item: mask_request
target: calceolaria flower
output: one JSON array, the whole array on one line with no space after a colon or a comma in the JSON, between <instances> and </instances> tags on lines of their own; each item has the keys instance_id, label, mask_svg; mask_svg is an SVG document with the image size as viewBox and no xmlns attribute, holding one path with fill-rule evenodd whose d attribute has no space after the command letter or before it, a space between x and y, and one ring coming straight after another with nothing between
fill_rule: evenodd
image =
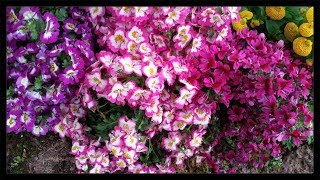
<instances>
[{"instance_id":1,"label":"calceolaria flower","mask_svg":"<svg viewBox=\"0 0 320 180\"><path fill-rule=\"evenodd\" d=\"M250 11L246 10L242 11L241 10L240 15L241 19L245 19L248 20L252 19L253 15L254 14Z\"/></svg>"},{"instance_id":2,"label":"calceolaria flower","mask_svg":"<svg viewBox=\"0 0 320 180\"><path fill-rule=\"evenodd\" d=\"M313 22L311 23L304 23L300 25L299 29L299 33L304 37L309 37L313 35L314 33Z\"/></svg>"},{"instance_id":3,"label":"calceolaria flower","mask_svg":"<svg viewBox=\"0 0 320 180\"><path fill-rule=\"evenodd\" d=\"M303 37L300 37L296 38L293 42L293 49L295 53L301 56L307 57L305 56L307 56L311 53L312 49L312 43L313 45L312 41L309 40Z\"/></svg>"},{"instance_id":4,"label":"calceolaria flower","mask_svg":"<svg viewBox=\"0 0 320 180\"><path fill-rule=\"evenodd\" d=\"M280 20L284 18L285 14L285 7L277 6L267 6L266 9L266 14L269 18L270 16L270 19L275 20Z\"/></svg>"},{"instance_id":5,"label":"calceolaria flower","mask_svg":"<svg viewBox=\"0 0 320 180\"><path fill-rule=\"evenodd\" d=\"M246 20L247 19L241 19L240 21L232 22L232 25L233 29L237 31L241 31L242 29L247 27Z\"/></svg>"},{"instance_id":6,"label":"calceolaria flower","mask_svg":"<svg viewBox=\"0 0 320 180\"><path fill-rule=\"evenodd\" d=\"M307 20L309 23L314 21L314 12L313 7L312 7L308 9L306 13L306 16Z\"/></svg>"},{"instance_id":7,"label":"calceolaria flower","mask_svg":"<svg viewBox=\"0 0 320 180\"><path fill-rule=\"evenodd\" d=\"M284 29L284 35L290 42L294 42L293 41L297 36L299 32L298 26L294 23L292 22L288 22L290 23L287 23Z\"/></svg>"},{"instance_id":8,"label":"calceolaria flower","mask_svg":"<svg viewBox=\"0 0 320 180\"><path fill-rule=\"evenodd\" d=\"M250 25L253 29L254 28L258 26L260 26L260 21L258 20L252 19L250 23Z\"/></svg>"},{"instance_id":9,"label":"calceolaria flower","mask_svg":"<svg viewBox=\"0 0 320 180\"><path fill-rule=\"evenodd\" d=\"M308 66L312 66L313 64L313 59L307 59L306 62Z\"/></svg>"}]
</instances>

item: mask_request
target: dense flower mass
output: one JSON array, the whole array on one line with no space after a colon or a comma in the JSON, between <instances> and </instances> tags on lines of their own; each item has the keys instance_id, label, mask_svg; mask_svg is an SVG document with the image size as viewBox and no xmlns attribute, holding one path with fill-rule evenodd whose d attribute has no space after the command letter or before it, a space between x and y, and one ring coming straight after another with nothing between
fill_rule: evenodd
<instances>
[{"instance_id":1,"label":"dense flower mass","mask_svg":"<svg viewBox=\"0 0 320 180\"><path fill-rule=\"evenodd\" d=\"M43 16L39 8L29 7L25 7L18 11L12 8L7 9L8 20L7 23L7 60L8 64L7 77L9 88L7 99L7 132L15 131L16 133L26 131L31 132L37 136L44 135L51 130L54 125L61 121L61 113L64 113L65 106L76 94L77 85L84 79L84 69L90 65L95 59L92 49L92 35L90 31L90 24L84 21L85 17L77 17L59 23L57 18L50 12L45 12ZM69 8L70 16L79 13L84 13L84 10L77 8ZM65 32L60 32L60 23L65 28L70 28ZM83 114L86 112L81 108L76 108L77 113Z\"/></svg>"},{"instance_id":2,"label":"dense flower mass","mask_svg":"<svg viewBox=\"0 0 320 180\"><path fill-rule=\"evenodd\" d=\"M204 161L208 163L216 173L225 173L232 172L244 165L263 168L269 159L281 156L282 145L290 143L299 147L312 133L313 114L308 108L308 102L312 101L312 77L307 65L300 60L292 58L283 41L273 42L267 41L265 34L248 28L246 21L252 19L253 15L251 11L240 11L241 7L106 7L66 8L69 18L62 21L51 12L43 12L36 8L21 9L18 16L15 8L7 8L7 60L8 64L7 77L11 94L7 99L7 132L21 132L25 130L40 136L51 130L63 137L72 138L71 154L75 155L75 162L78 173L176 173L176 167L183 167L188 159L195 158L197 163ZM134 113L141 112L133 116L126 115L107 118L101 110L105 102L115 105L108 112L116 108L131 109ZM297 38L293 43L295 52L302 56L310 53L308 41ZM105 127L88 127L90 117L85 115L92 112L98 114L108 123ZM267 15L282 19L282 9L269 9ZM34 38L31 26L35 21L41 30L40 38ZM95 129L101 130L105 136L93 137L89 135ZM254 27L260 25L259 21L251 21ZM113 119L117 121L109 123L108 119ZM33 16L23 15L27 12Z\"/></svg>"}]
</instances>

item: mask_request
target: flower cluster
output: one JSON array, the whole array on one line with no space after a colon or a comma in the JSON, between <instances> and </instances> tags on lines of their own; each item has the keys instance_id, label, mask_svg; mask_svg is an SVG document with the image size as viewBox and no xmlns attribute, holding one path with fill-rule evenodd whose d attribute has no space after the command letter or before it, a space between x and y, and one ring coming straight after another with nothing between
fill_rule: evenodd
<instances>
[{"instance_id":1,"label":"flower cluster","mask_svg":"<svg viewBox=\"0 0 320 180\"><path fill-rule=\"evenodd\" d=\"M84 80L84 69L95 61L93 50L92 36L90 26L83 15L85 11L78 8L71 7L67 9L70 18L62 22L51 12L42 13L38 7L24 7L19 10L12 8L7 8L7 67L7 78L9 87L7 99L7 132L21 132L25 131L32 132L35 136L44 135L51 130L53 126L62 120L60 117L64 110L64 103L68 103L76 95L77 85ZM77 113L84 114L84 110L81 111L76 107Z\"/></svg>"},{"instance_id":2,"label":"flower cluster","mask_svg":"<svg viewBox=\"0 0 320 180\"><path fill-rule=\"evenodd\" d=\"M36 111L27 112L27 117L45 116L50 112L55 113L54 121L39 121L31 120L33 128L52 130L62 138L67 137L72 138L71 154L75 155L75 161L78 172L101 173L114 173L118 171L128 173L175 173L175 166L184 166L186 159L194 157L199 165L204 159L216 173L234 172L241 166L246 164L262 169L269 158L280 157L282 144L290 144L298 146L312 134L312 124L313 114L308 108L312 98L312 74L301 60L292 58L289 51L285 49L283 41L267 42L265 34L242 27L253 15L247 10L239 14L240 7L88 7L84 9L70 8L70 13L73 18L65 20L61 26L64 31L61 36L59 24L52 14L44 13L43 20L47 26L40 35L41 42L17 49L16 39L26 41L19 33L24 32L17 30L8 35L7 60L10 66L8 74L9 80L16 82L13 97L6 102L11 106L7 115L8 129L19 132L23 126L16 124L20 119L24 120L21 110L37 107ZM107 101L123 108L128 107L136 111L143 112L148 122L146 129L141 130L136 119L122 115L108 133L108 139L92 139L86 134L93 130L85 125L87 111L100 113L98 104L102 101ZM163 156L156 164L145 163L144 158L148 159L151 152L157 155L159 151ZM36 58L29 66L28 57L24 51L34 53ZM91 29L97 39L97 47L93 50ZM33 17L42 17L38 9ZM39 69L31 67L40 67L44 69L39 77ZM231 27L237 27L242 30L234 32ZM32 45L38 45L38 50L32 50ZM62 66L57 62L67 59ZM15 24L10 19L8 23ZM10 52L16 53L10 57ZM52 47L52 43L58 44Z\"/></svg>"},{"instance_id":3,"label":"flower cluster","mask_svg":"<svg viewBox=\"0 0 320 180\"><path fill-rule=\"evenodd\" d=\"M135 131L136 122L131 120L124 116L119 118L119 123L109 135L110 140L104 142L104 147L99 141L101 140L82 141L88 139L87 137L83 135L72 139L75 139L72 144L71 154L75 155L75 160L76 166L79 172L84 171L91 173L113 173L117 171L124 171L125 168L128 168L128 172L135 173L150 173L155 171L155 169L142 164L138 162L139 157L139 153L144 152L148 149L144 144L145 142L141 140L141 135Z\"/></svg>"}]
</instances>

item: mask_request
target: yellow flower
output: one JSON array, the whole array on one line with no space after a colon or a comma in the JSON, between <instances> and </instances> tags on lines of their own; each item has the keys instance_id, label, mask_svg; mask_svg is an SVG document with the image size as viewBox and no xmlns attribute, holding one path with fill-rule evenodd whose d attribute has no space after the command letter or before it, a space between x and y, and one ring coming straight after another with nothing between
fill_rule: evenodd
<instances>
[{"instance_id":1,"label":"yellow flower","mask_svg":"<svg viewBox=\"0 0 320 180\"><path fill-rule=\"evenodd\" d=\"M285 7L277 6L267 6L266 8L266 12L267 16L274 20L282 20L280 19L284 18L285 14Z\"/></svg>"},{"instance_id":2,"label":"yellow flower","mask_svg":"<svg viewBox=\"0 0 320 180\"><path fill-rule=\"evenodd\" d=\"M305 23L301 24L299 28L299 32L302 36L307 37L309 37L313 35L314 33L313 22L309 23Z\"/></svg>"},{"instance_id":3,"label":"yellow flower","mask_svg":"<svg viewBox=\"0 0 320 180\"><path fill-rule=\"evenodd\" d=\"M254 14L250 11L246 10L242 11L241 10L240 15L241 19L245 19L248 20L252 19L253 15Z\"/></svg>"},{"instance_id":4,"label":"yellow flower","mask_svg":"<svg viewBox=\"0 0 320 180\"><path fill-rule=\"evenodd\" d=\"M307 59L306 62L308 66L312 66L313 62L313 59Z\"/></svg>"},{"instance_id":5,"label":"yellow flower","mask_svg":"<svg viewBox=\"0 0 320 180\"><path fill-rule=\"evenodd\" d=\"M287 39L291 42L293 42L293 41L296 37L298 35L299 29L298 31L298 26L294 23L292 22L288 22L290 23L287 23L284 29L284 35L286 38Z\"/></svg>"},{"instance_id":6,"label":"yellow flower","mask_svg":"<svg viewBox=\"0 0 320 180\"><path fill-rule=\"evenodd\" d=\"M241 19L240 21L232 22L232 25L233 29L237 31L241 31L242 29L247 27L246 20L247 19Z\"/></svg>"},{"instance_id":7,"label":"yellow flower","mask_svg":"<svg viewBox=\"0 0 320 180\"><path fill-rule=\"evenodd\" d=\"M261 21L252 19L250 23L250 25L253 29L254 28L258 26L260 26L260 22Z\"/></svg>"},{"instance_id":8,"label":"yellow flower","mask_svg":"<svg viewBox=\"0 0 320 180\"><path fill-rule=\"evenodd\" d=\"M314 8L312 7L308 9L306 13L306 16L307 20L309 23L314 21Z\"/></svg>"},{"instance_id":9,"label":"yellow flower","mask_svg":"<svg viewBox=\"0 0 320 180\"><path fill-rule=\"evenodd\" d=\"M293 42L293 49L295 53L301 56L307 57L305 56L307 56L311 53L312 49L312 45L313 43L309 40L303 37L300 37L296 38Z\"/></svg>"}]
</instances>

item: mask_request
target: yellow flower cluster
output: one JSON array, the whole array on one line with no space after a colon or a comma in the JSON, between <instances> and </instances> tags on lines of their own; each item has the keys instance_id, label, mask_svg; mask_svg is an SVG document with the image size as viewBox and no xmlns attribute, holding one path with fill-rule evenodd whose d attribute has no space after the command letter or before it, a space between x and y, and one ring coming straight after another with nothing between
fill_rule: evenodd
<instances>
[{"instance_id":1,"label":"yellow flower cluster","mask_svg":"<svg viewBox=\"0 0 320 180\"><path fill-rule=\"evenodd\" d=\"M252 12L247 10L244 10L239 13L240 14L240 18L242 18L238 21L234 22L232 22L232 26L234 30L239 31L240 31L244 28L248 27L247 24L247 20L248 20L252 19L253 15L253 13Z\"/></svg>"},{"instance_id":2,"label":"yellow flower cluster","mask_svg":"<svg viewBox=\"0 0 320 180\"><path fill-rule=\"evenodd\" d=\"M252 19L250 23L250 25L253 29L254 28L258 26L260 26L260 22L261 21Z\"/></svg>"},{"instance_id":3,"label":"yellow flower cluster","mask_svg":"<svg viewBox=\"0 0 320 180\"><path fill-rule=\"evenodd\" d=\"M269 18L270 16L270 19L275 20L280 20L284 18L285 14L285 7L275 6L267 6L266 9L266 14Z\"/></svg>"},{"instance_id":4,"label":"yellow flower cluster","mask_svg":"<svg viewBox=\"0 0 320 180\"><path fill-rule=\"evenodd\" d=\"M306 17L308 22L310 23L314 21L314 8L312 7L308 9L306 13Z\"/></svg>"},{"instance_id":5,"label":"yellow flower cluster","mask_svg":"<svg viewBox=\"0 0 320 180\"><path fill-rule=\"evenodd\" d=\"M314 33L313 22L309 23L304 23L300 25L299 29L299 33L304 37L309 37L313 35Z\"/></svg>"},{"instance_id":6,"label":"yellow flower cluster","mask_svg":"<svg viewBox=\"0 0 320 180\"><path fill-rule=\"evenodd\" d=\"M240 14L241 19L244 19L249 20L253 17L253 13L247 10L243 10L245 11L241 11Z\"/></svg>"},{"instance_id":7,"label":"yellow flower cluster","mask_svg":"<svg viewBox=\"0 0 320 180\"><path fill-rule=\"evenodd\" d=\"M307 57L305 56L307 56L311 53L312 49L312 45L313 43L309 40L303 37L300 37L296 38L293 42L293 49L295 53L301 56Z\"/></svg>"},{"instance_id":8,"label":"yellow flower cluster","mask_svg":"<svg viewBox=\"0 0 320 180\"><path fill-rule=\"evenodd\" d=\"M241 19L240 21L232 22L232 26L234 30L239 31L240 31L244 28L248 27L246 21L246 19Z\"/></svg>"},{"instance_id":9,"label":"yellow flower cluster","mask_svg":"<svg viewBox=\"0 0 320 180\"><path fill-rule=\"evenodd\" d=\"M299 32L298 27L295 23L291 22L287 23L284 29L284 35L286 38L287 39L291 42L293 42L293 41L297 36Z\"/></svg>"}]
</instances>

